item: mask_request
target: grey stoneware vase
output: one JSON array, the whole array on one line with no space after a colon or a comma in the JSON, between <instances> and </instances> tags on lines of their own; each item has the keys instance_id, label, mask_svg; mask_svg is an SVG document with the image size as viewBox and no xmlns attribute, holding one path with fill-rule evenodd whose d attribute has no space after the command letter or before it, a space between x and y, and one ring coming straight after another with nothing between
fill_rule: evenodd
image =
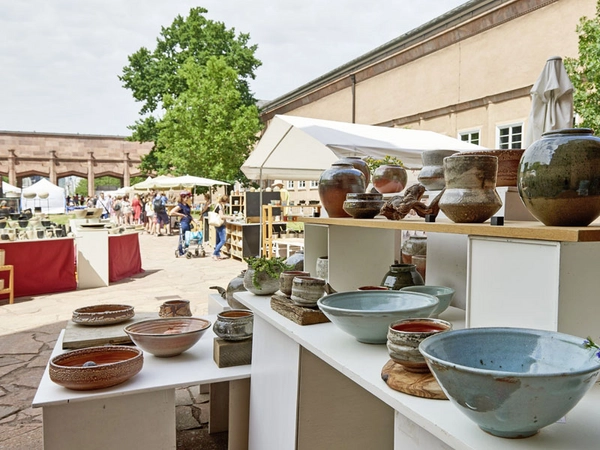
<instances>
[{"instance_id":1,"label":"grey stoneware vase","mask_svg":"<svg viewBox=\"0 0 600 450\"><path fill-rule=\"evenodd\" d=\"M439 202L439 206L443 213L452 221L458 223L480 223L484 222L494 215L502 206L502 202L495 189L498 164L498 158L494 156L489 156L459 154L444 158L444 172L446 188Z\"/></svg>"},{"instance_id":2,"label":"grey stoneware vase","mask_svg":"<svg viewBox=\"0 0 600 450\"><path fill-rule=\"evenodd\" d=\"M423 166L418 175L418 181L430 191L437 190L442 190L445 186L443 162L443 158L459 153L454 150L429 150L423 152L421 155Z\"/></svg>"},{"instance_id":3,"label":"grey stoneware vase","mask_svg":"<svg viewBox=\"0 0 600 450\"><path fill-rule=\"evenodd\" d=\"M591 129L564 129L544 133L540 139L532 143L524 152L519 165L517 180L519 194L525 206L533 216L548 226L587 226L600 216L600 138L593 135Z\"/></svg>"}]
</instances>

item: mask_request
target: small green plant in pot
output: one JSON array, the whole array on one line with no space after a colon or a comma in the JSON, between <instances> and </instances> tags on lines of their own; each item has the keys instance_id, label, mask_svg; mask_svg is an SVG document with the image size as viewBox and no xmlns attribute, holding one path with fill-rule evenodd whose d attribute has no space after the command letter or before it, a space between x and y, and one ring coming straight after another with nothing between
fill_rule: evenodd
<instances>
[{"instance_id":1,"label":"small green plant in pot","mask_svg":"<svg viewBox=\"0 0 600 450\"><path fill-rule=\"evenodd\" d=\"M273 258L266 258L267 257L249 257L244 259L248 265L248 269L244 276L244 287L250 292L256 295L269 295L275 293L279 288L279 279L281 272L291 269L291 266L287 265L284 258L277 257Z\"/></svg>"}]
</instances>

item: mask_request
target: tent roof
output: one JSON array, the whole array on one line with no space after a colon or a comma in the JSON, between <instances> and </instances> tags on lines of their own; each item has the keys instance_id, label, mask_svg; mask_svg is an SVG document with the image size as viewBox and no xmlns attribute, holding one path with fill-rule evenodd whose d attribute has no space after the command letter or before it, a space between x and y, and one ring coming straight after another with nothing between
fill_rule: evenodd
<instances>
[{"instance_id":1,"label":"tent roof","mask_svg":"<svg viewBox=\"0 0 600 450\"><path fill-rule=\"evenodd\" d=\"M155 189L173 189L200 186L210 187L214 185L228 185L229 183L221 181L188 175L177 177L167 176L159 176L153 179L149 176L145 181L132 185L136 190Z\"/></svg>"},{"instance_id":2,"label":"tent roof","mask_svg":"<svg viewBox=\"0 0 600 450\"><path fill-rule=\"evenodd\" d=\"M3 193L12 192L17 193L21 193L21 188L19 188L8 183L4 181L2 181L2 191Z\"/></svg>"},{"instance_id":3,"label":"tent roof","mask_svg":"<svg viewBox=\"0 0 600 450\"><path fill-rule=\"evenodd\" d=\"M442 149L459 150L473 150L485 148L430 131L415 130L366 125L290 116L276 115L255 149L242 166L242 170L249 179L275 179L298 180L318 179L323 171L342 156L371 156L377 159L382 159L387 155L397 157L409 168L418 168L422 167L421 154L424 150Z\"/></svg>"},{"instance_id":4,"label":"tent roof","mask_svg":"<svg viewBox=\"0 0 600 450\"><path fill-rule=\"evenodd\" d=\"M39 181L28 187L23 189L23 192L26 193L34 192L37 194L41 192L50 192L54 191L58 192L59 191L64 193L64 189L50 182L49 180L43 178L39 180Z\"/></svg>"}]
</instances>

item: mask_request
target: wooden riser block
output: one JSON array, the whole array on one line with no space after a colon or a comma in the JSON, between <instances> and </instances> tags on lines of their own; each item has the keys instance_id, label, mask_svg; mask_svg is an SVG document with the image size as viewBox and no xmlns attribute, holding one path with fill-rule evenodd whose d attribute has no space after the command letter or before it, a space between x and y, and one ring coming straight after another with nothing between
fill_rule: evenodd
<instances>
[{"instance_id":1,"label":"wooden riser block","mask_svg":"<svg viewBox=\"0 0 600 450\"><path fill-rule=\"evenodd\" d=\"M226 341L220 338L214 338L213 353L213 359L219 368L251 364L252 358L252 338L241 341Z\"/></svg>"},{"instance_id":2,"label":"wooden riser block","mask_svg":"<svg viewBox=\"0 0 600 450\"><path fill-rule=\"evenodd\" d=\"M309 308L296 305L291 301L291 299L282 295L273 295L271 298L271 307L272 309L288 319L300 325L309 325L329 322L329 319L317 308Z\"/></svg>"},{"instance_id":3,"label":"wooden riser block","mask_svg":"<svg viewBox=\"0 0 600 450\"><path fill-rule=\"evenodd\" d=\"M390 359L382 369L381 375L383 380L390 388L410 395L432 399L447 400L446 396L431 372L423 373L414 373L405 370L403 366Z\"/></svg>"}]
</instances>

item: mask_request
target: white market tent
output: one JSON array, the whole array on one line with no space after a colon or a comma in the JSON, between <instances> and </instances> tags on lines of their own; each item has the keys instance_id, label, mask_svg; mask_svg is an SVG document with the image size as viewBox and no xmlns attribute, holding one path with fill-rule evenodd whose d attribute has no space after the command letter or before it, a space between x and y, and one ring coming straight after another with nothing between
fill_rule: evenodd
<instances>
[{"instance_id":1,"label":"white market tent","mask_svg":"<svg viewBox=\"0 0 600 450\"><path fill-rule=\"evenodd\" d=\"M21 189L6 182L2 181L2 191L5 198L7 193L12 193L19 194L21 193Z\"/></svg>"},{"instance_id":2,"label":"white market tent","mask_svg":"<svg viewBox=\"0 0 600 450\"><path fill-rule=\"evenodd\" d=\"M398 157L408 169L418 169L422 167L421 153L426 150L440 149L459 150L457 151L484 149L483 147L430 131L375 126L306 118L293 116L276 115L250 156L240 168L250 180L274 179L297 180L317 180L325 169L329 168L332 163L344 156L371 156L377 159L383 159L386 155Z\"/></svg>"},{"instance_id":3,"label":"white market tent","mask_svg":"<svg viewBox=\"0 0 600 450\"><path fill-rule=\"evenodd\" d=\"M52 183L46 179L42 179L30 187L22 189L21 196L21 211L30 208L33 212L35 207L41 207L42 213L55 214L65 213L65 193L64 189ZM33 198L26 198L23 196L30 193L34 193L37 195ZM39 197L40 194L44 195L46 193L50 195L45 199Z\"/></svg>"},{"instance_id":4,"label":"white market tent","mask_svg":"<svg viewBox=\"0 0 600 450\"><path fill-rule=\"evenodd\" d=\"M211 187L215 185L229 185L229 183L225 182L202 177L198 177L189 175L177 177L163 176L159 176L153 179L150 177L144 181L131 186L136 190L157 189L170 189L191 188L198 186Z\"/></svg>"}]
</instances>

